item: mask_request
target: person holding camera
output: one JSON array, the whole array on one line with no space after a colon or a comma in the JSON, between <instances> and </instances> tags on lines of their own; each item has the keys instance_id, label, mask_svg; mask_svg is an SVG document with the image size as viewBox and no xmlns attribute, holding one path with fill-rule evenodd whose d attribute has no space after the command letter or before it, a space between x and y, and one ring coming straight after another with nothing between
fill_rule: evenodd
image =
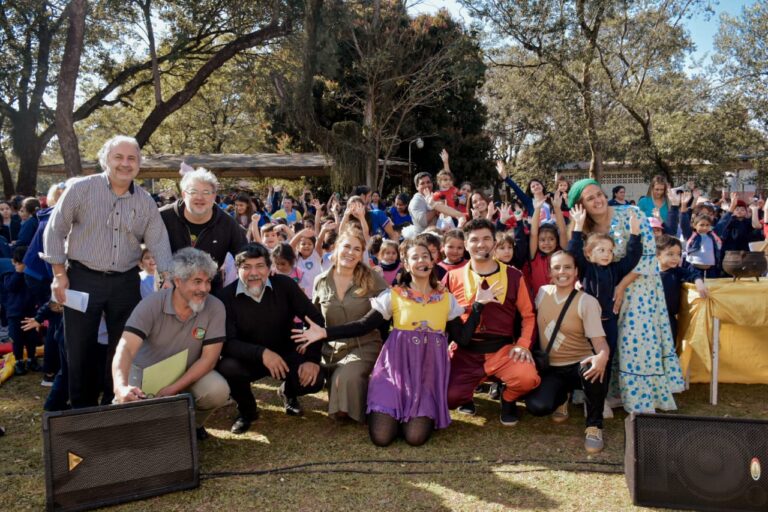
<instances>
[{"instance_id":1,"label":"person holding camera","mask_svg":"<svg viewBox=\"0 0 768 512\"><path fill-rule=\"evenodd\" d=\"M601 308L597 299L574 288L579 274L574 256L564 251L557 251L550 258L550 271L553 284L544 286L539 291L535 300L540 349L547 354L548 364L540 370L541 384L526 397L527 411L536 416L552 415L553 421L560 423L568 420L568 394L577 388L585 392L586 416L585 449L590 453L600 452L604 445L602 433L604 403L607 390L606 369L610 352L601 320Z\"/></svg>"}]
</instances>

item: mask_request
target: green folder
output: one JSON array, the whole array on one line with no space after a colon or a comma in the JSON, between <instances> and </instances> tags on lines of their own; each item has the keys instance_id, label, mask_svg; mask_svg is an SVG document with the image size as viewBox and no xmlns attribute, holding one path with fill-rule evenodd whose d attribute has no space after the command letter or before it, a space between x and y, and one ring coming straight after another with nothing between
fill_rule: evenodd
<instances>
[{"instance_id":1,"label":"green folder","mask_svg":"<svg viewBox=\"0 0 768 512\"><path fill-rule=\"evenodd\" d=\"M135 374L138 378L136 383L148 397L156 395L163 388L177 381L185 372L187 367L188 348L178 353L150 366L140 369L134 367Z\"/></svg>"}]
</instances>

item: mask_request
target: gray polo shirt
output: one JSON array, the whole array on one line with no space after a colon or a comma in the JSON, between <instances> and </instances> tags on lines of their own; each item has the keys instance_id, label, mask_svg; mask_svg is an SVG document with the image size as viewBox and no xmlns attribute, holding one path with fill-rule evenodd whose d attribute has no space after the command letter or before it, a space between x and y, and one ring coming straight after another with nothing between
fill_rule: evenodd
<instances>
[{"instance_id":1,"label":"gray polo shirt","mask_svg":"<svg viewBox=\"0 0 768 512\"><path fill-rule=\"evenodd\" d=\"M189 348L187 369L200 358L203 346L223 342L226 336L224 305L219 299L211 295L207 297L204 309L200 313L194 314L184 322L177 316L172 303L173 288L160 290L144 299L136 306L126 324L125 330L139 336L143 342L132 364L139 368L145 368Z\"/></svg>"}]
</instances>

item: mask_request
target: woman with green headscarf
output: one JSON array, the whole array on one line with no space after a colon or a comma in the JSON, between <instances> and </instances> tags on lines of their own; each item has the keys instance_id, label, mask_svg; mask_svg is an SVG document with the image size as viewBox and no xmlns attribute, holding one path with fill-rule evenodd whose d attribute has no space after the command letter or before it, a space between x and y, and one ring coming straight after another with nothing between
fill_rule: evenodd
<instances>
[{"instance_id":1,"label":"woman with green headscarf","mask_svg":"<svg viewBox=\"0 0 768 512\"><path fill-rule=\"evenodd\" d=\"M615 292L614 310L618 315L618 345L611 387L608 396L615 396L620 392L624 407L629 412L653 412L657 409L666 410L677 409L673 394L684 390L684 382L670 327L664 293L657 263L653 233L645 215L634 206L608 206L608 200L598 182L592 179L584 179L573 184L568 196L569 207L579 204L585 209L587 216L583 231L584 237L593 232L608 234L614 241L614 261L625 256L630 234L630 211L634 210L641 223L641 238L643 245L643 254L639 263L627 277L620 283Z\"/></svg>"}]
</instances>

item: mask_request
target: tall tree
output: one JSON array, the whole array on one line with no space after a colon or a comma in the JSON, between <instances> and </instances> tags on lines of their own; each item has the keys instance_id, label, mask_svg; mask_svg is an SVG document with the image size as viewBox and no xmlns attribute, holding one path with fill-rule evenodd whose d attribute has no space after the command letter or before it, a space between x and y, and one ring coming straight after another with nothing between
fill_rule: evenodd
<instances>
[{"instance_id":1,"label":"tall tree","mask_svg":"<svg viewBox=\"0 0 768 512\"><path fill-rule=\"evenodd\" d=\"M433 27L410 18L403 0L338 2L327 5L321 0L309 0L307 9L306 30L302 70L297 81L292 83L278 78L277 85L287 109L293 112L293 121L312 141L334 157L338 173L334 172L335 185L344 187L362 182L381 190L386 170L378 165L379 159L388 160L403 140L403 129L417 108L434 106L457 81L456 75L448 71L459 63L454 61L456 46L448 41L436 45L428 33ZM318 103L331 105L338 115L330 126L324 123L315 107Z\"/></svg>"},{"instance_id":2,"label":"tall tree","mask_svg":"<svg viewBox=\"0 0 768 512\"><path fill-rule=\"evenodd\" d=\"M58 139L68 177L75 176L82 174L82 168L78 140L74 128L73 116L76 87L84 38L86 10L86 0L72 0L64 11L68 21L67 37L59 73L55 118L55 122Z\"/></svg>"},{"instance_id":3,"label":"tall tree","mask_svg":"<svg viewBox=\"0 0 768 512\"><path fill-rule=\"evenodd\" d=\"M157 45L156 65L162 74L193 70L191 78L166 100L157 103L135 135L144 144L164 119L189 101L213 74L236 54L267 43L293 31L293 21L301 14L301 5L285 0L244 3L234 0L157 0L152 11L168 28L165 39ZM56 87L61 52L64 44L65 0L49 0L36 2L8 2L0 12L0 46L9 49L0 54L0 115L7 117L12 149L19 166L17 189L22 194L34 194L39 157L56 131L53 108L45 102L52 87ZM79 94L84 101L72 113L72 122L82 121L100 108L128 101L138 90L154 84L152 73L153 59L143 54L141 40L135 29L145 23L144 14L136 11L137 5L101 0L93 2L86 27L81 76Z\"/></svg>"},{"instance_id":4,"label":"tall tree","mask_svg":"<svg viewBox=\"0 0 768 512\"><path fill-rule=\"evenodd\" d=\"M526 69L550 67L567 80L579 95L583 120L584 134L590 149L590 174L599 179L603 165L603 145L599 136L599 127L594 104L595 86L594 87L598 39L611 2L607 0L575 0L571 1L545 0L534 2L521 2L514 0L461 0L471 14L483 20L499 33L499 37L508 39L515 46L523 51L511 55L517 58L497 63L500 65Z\"/></svg>"},{"instance_id":5,"label":"tall tree","mask_svg":"<svg viewBox=\"0 0 768 512\"><path fill-rule=\"evenodd\" d=\"M739 16L735 17L725 14L721 15L719 31L714 44L717 50L714 60L718 66L725 90L738 88L743 94L755 120L761 125L764 131L768 131L768 47L766 43L766 34L768 34L768 0L758 0L752 4L744 6Z\"/></svg>"}]
</instances>

